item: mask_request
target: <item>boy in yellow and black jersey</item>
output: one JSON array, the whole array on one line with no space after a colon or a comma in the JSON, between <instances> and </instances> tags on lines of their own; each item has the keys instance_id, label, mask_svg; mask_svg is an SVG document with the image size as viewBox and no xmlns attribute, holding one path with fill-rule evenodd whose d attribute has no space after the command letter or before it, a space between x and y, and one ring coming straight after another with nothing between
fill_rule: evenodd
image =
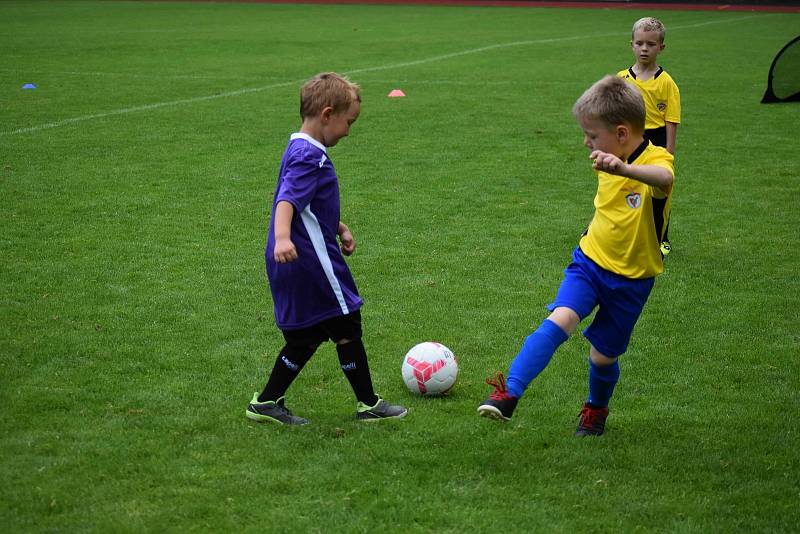
<instances>
[{"instance_id":1,"label":"boy in yellow and black jersey","mask_svg":"<svg viewBox=\"0 0 800 534\"><path fill-rule=\"evenodd\" d=\"M581 321L598 309L591 324L582 332L590 343L589 366L589 395L581 410L576 435L601 435L604 431L609 402L619 377L618 357L625 353L634 327L653 288L655 277L663 271L663 257L659 249L669 217L674 178L673 156L666 149L654 145L643 137L645 125L645 104L639 91L618 77L609 75L596 83L583 94L574 105L573 112L584 133L584 144L590 149L590 158L598 180L594 217L576 249L554 300L548 307L551 313L527 339L511 364L507 382L500 372L487 381L495 390L477 409L481 415L502 420L510 419L517 403L532 381L548 364L557 348L573 333Z\"/></svg>"},{"instance_id":2,"label":"boy in yellow and black jersey","mask_svg":"<svg viewBox=\"0 0 800 534\"><path fill-rule=\"evenodd\" d=\"M652 17L645 17L635 22L632 31L631 46L635 56L635 64L617 74L636 86L642 94L646 108L646 119L644 137L655 145L665 147L671 154L675 154L677 128L681 118L681 105L679 89L673 79L657 62L657 57L664 49L665 28L662 22ZM671 250L671 246L666 228L661 246L662 254L667 255Z\"/></svg>"}]
</instances>

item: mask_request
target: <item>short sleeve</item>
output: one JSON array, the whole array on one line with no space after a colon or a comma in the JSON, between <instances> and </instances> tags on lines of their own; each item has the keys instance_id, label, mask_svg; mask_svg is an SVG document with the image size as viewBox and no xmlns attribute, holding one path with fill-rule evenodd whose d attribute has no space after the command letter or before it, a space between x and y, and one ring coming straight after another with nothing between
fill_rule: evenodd
<instances>
[{"instance_id":1,"label":"short sleeve","mask_svg":"<svg viewBox=\"0 0 800 534\"><path fill-rule=\"evenodd\" d=\"M298 213L303 211L306 207L310 203L316 192L319 178L319 166L313 162L302 158L295 157L291 157L287 162L282 175L275 202L284 201L290 202Z\"/></svg>"},{"instance_id":2,"label":"short sleeve","mask_svg":"<svg viewBox=\"0 0 800 534\"><path fill-rule=\"evenodd\" d=\"M671 80L668 91L668 103L665 112L665 120L674 123L680 123L681 119L681 103L679 90L676 83Z\"/></svg>"},{"instance_id":3,"label":"short sleeve","mask_svg":"<svg viewBox=\"0 0 800 534\"><path fill-rule=\"evenodd\" d=\"M647 164L654 165L667 169L674 177L675 173L674 168L674 156L665 150L663 150L663 154L647 162Z\"/></svg>"},{"instance_id":4,"label":"short sleeve","mask_svg":"<svg viewBox=\"0 0 800 534\"><path fill-rule=\"evenodd\" d=\"M663 148L662 153L659 157L655 157L646 163L649 165L654 165L668 170L673 175L673 182L670 187L670 191L674 186L675 177L674 162L674 156L664 149ZM664 191L656 186L650 186L654 198L663 198L669 191Z\"/></svg>"}]
</instances>

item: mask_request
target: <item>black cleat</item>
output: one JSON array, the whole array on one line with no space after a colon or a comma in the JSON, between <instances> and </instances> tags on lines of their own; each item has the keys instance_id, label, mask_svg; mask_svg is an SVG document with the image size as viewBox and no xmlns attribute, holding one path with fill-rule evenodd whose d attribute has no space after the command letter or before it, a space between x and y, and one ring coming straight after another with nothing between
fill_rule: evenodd
<instances>
[{"instance_id":1,"label":"black cleat","mask_svg":"<svg viewBox=\"0 0 800 534\"><path fill-rule=\"evenodd\" d=\"M376 421L388 419L399 419L405 417L409 411L405 407L398 405L392 405L379 397L378 400L374 406L369 406L360 401L357 404L357 409L356 418L361 421Z\"/></svg>"},{"instance_id":2,"label":"black cleat","mask_svg":"<svg viewBox=\"0 0 800 534\"><path fill-rule=\"evenodd\" d=\"M511 419L514 410L520 398L511 396L507 390L504 375L498 372L493 379L486 379L486 383L496 388L489 397L478 407L478 411L481 416L487 417L503 421L507 421Z\"/></svg>"},{"instance_id":3,"label":"black cleat","mask_svg":"<svg viewBox=\"0 0 800 534\"><path fill-rule=\"evenodd\" d=\"M258 402L258 393L256 392L246 411L246 417L254 421L261 422L268 422L289 425L305 425L309 423L307 419L293 415L289 409L284 406L284 397L280 397L277 401Z\"/></svg>"}]
</instances>

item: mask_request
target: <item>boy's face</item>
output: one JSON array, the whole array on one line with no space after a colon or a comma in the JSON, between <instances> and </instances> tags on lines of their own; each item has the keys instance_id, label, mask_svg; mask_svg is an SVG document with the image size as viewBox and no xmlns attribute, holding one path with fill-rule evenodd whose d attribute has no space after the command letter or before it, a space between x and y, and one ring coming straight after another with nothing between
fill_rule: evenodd
<instances>
[{"instance_id":1,"label":"boy's face","mask_svg":"<svg viewBox=\"0 0 800 534\"><path fill-rule=\"evenodd\" d=\"M624 151L624 143L627 139L628 135L628 128L623 125L609 127L603 120L581 117L578 121L584 133L584 145L589 148L590 152L596 150L612 154L621 157Z\"/></svg>"},{"instance_id":2,"label":"boy's face","mask_svg":"<svg viewBox=\"0 0 800 534\"><path fill-rule=\"evenodd\" d=\"M338 113L334 113L331 108L326 108L323 112L322 122L323 126L322 137L323 144L328 147L332 147L336 145L341 138L348 136L351 125L356 121L360 113L360 102L354 100L349 109L344 112Z\"/></svg>"},{"instance_id":3,"label":"boy's face","mask_svg":"<svg viewBox=\"0 0 800 534\"><path fill-rule=\"evenodd\" d=\"M654 64L659 53L663 50L665 46L658 31L649 31L637 30L633 35L631 46L638 63L645 65L650 65Z\"/></svg>"}]
</instances>

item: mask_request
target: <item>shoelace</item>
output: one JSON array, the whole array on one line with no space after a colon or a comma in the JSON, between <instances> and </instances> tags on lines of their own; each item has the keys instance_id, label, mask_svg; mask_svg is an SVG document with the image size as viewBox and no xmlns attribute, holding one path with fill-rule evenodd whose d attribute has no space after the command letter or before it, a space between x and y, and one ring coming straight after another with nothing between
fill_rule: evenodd
<instances>
[{"instance_id":1,"label":"shoelace","mask_svg":"<svg viewBox=\"0 0 800 534\"><path fill-rule=\"evenodd\" d=\"M289 416L293 416L292 412L286 407L285 406L282 399L281 399L277 402L276 403L276 407L280 409L283 413Z\"/></svg>"},{"instance_id":2,"label":"shoelace","mask_svg":"<svg viewBox=\"0 0 800 534\"><path fill-rule=\"evenodd\" d=\"M586 406L581 409L580 416L580 425L583 427L595 428L601 422L602 418L602 410L600 409L593 408L589 406Z\"/></svg>"},{"instance_id":3,"label":"shoelace","mask_svg":"<svg viewBox=\"0 0 800 534\"><path fill-rule=\"evenodd\" d=\"M384 405L386 404L384 400L379 398L379 401L373 406L369 408L368 412L373 414L376 415L380 415L380 414L385 412L386 410L385 406Z\"/></svg>"},{"instance_id":4,"label":"shoelace","mask_svg":"<svg viewBox=\"0 0 800 534\"><path fill-rule=\"evenodd\" d=\"M493 378L486 378L486 384L492 386L496 389L491 393L490 398L494 400L507 400L511 398L508 392L504 375L498 371Z\"/></svg>"}]
</instances>

